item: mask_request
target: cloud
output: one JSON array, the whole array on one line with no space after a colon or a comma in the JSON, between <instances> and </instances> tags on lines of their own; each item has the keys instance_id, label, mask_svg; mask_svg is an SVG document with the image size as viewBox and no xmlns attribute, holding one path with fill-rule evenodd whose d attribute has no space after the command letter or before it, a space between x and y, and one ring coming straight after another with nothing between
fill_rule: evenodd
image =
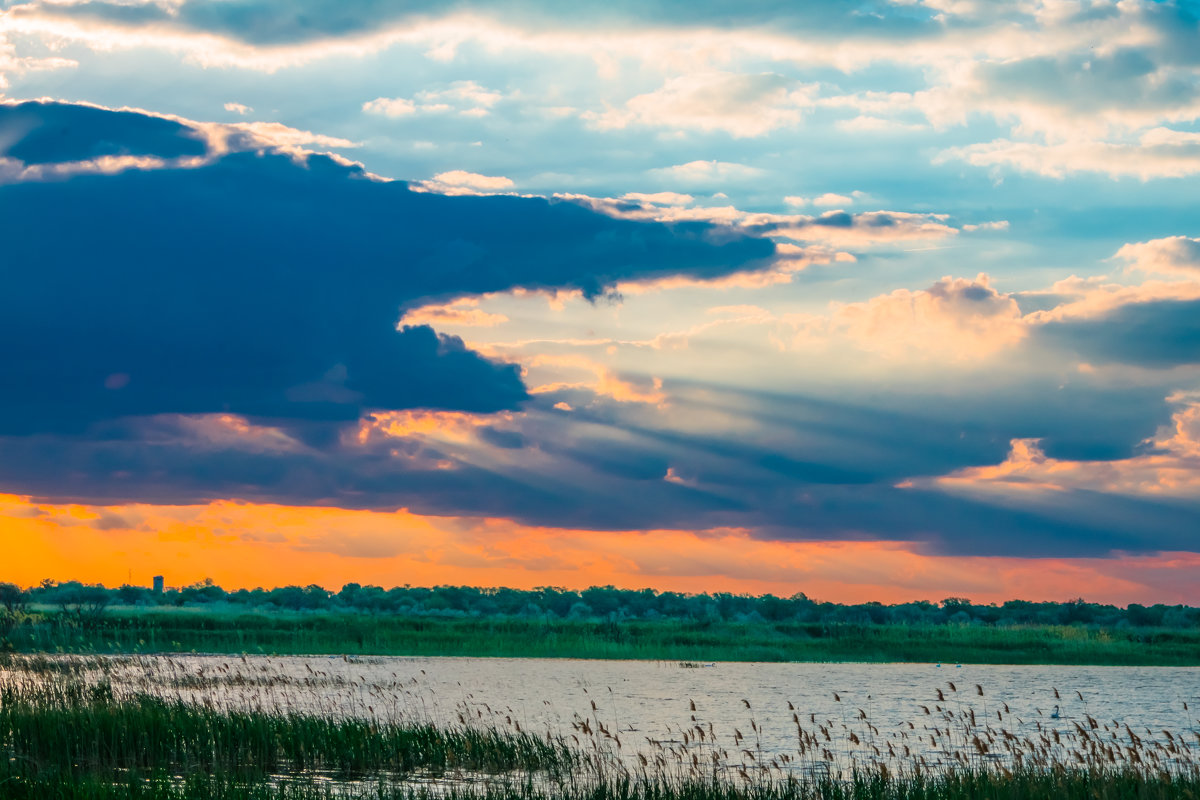
<instances>
[{"instance_id":1,"label":"cloud","mask_svg":"<svg viewBox=\"0 0 1200 800\"><path fill-rule=\"evenodd\" d=\"M695 198L691 195L673 192L664 191L653 193L643 193L633 192L624 194L621 199L630 200L635 202L671 206L684 206L692 204Z\"/></svg>"},{"instance_id":2,"label":"cloud","mask_svg":"<svg viewBox=\"0 0 1200 800\"><path fill-rule=\"evenodd\" d=\"M862 349L893 357L902 355L963 361L985 358L1018 343L1027 333L1015 298L991 288L989 275L981 273L975 279L944 277L925 290L900 289L859 303L834 303L828 317L797 316L790 319L797 331L795 343L799 346L815 337L846 336Z\"/></svg>"},{"instance_id":3,"label":"cloud","mask_svg":"<svg viewBox=\"0 0 1200 800\"><path fill-rule=\"evenodd\" d=\"M1069 317L1045 322L1038 327L1037 334L1039 343L1064 348L1077 354L1091 364L1108 364L1117 363L1149 368L1172 368L1180 365L1200 364L1200 299L1184 300L1165 299L1125 303L1087 317Z\"/></svg>"},{"instance_id":4,"label":"cloud","mask_svg":"<svg viewBox=\"0 0 1200 800\"><path fill-rule=\"evenodd\" d=\"M28 166L52 163L80 162L107 156L153 157L164 160L206 156L211 146L203 133L180 120L133 110L114 110L88 105L35 102L15 103L10 101L0 103L0 154Z\"/></svg>"},{"instance_id":5,"label":"cloud","mask_svg":"<svg viewBox=\"0 0 1200 800\"><path fill-rule=\"evenodd\" d=\"M631 98L621 109L584 113L583 118L600 130L619 129L634 125L706 132L721 131L737 138L762 136L779 128L793 126L799 122L803 111L812 107L816 88L775 73L747 74L720 72L684 74L670 79L658 90Z\"/></svg>"},{"instance_id":6,"label":"cloud","mask_svg":"<svg viewBox=\"0 0 1200 800\"><path fill-rule=\"evenodd\" d=\"M578 290L595 297L622 280L680 275L713 279L773 258L775 247L767 241L705 224L677 226L613 219L574 204L519 197L457 197L410 191L404 183L372 180L359 168L331 157L299 152L295 143L323 137L293 134L276 126L228 125L215 134L203 124L52 102L2 107L23 119L52 120L71 131L97 131L100 138L90 145L80 132L64 139L59 154L43 120L7 146L7 151L52 167L57 159L132 152L162 162L158 168L2 186L8 276L0 327L7 342L6 383L24 388L0 399L0 428L8 432L78 431L98 421L133 415L227 413L302 421L353 420L367 409L424 407L487 411L514 407L527 397L515 365L492 362L422 324L395 330L403 308L442 299L516 288ZM253 141L253 152L213 151L214 140L225 146ZM182 153L203 162L183 169L169 163Z\"/></svg>"},{"instance_id":7,"label":"cloud","mask_svg":"<svg viewBox=\"0 0 1200 800\"><path fill-rule=\"evenodd\" d=\"M966 232L991 231L1004 231L1009 229L1009 223L1006 219L975 224L964 224L961 229Z\"/></svg>"},{"instance_id":8,"label":"cloud","mask_svg":"<svg viewBox=\"0 0 1200 800\"><path fill-rule=\"evenodd\" d=\"M1104 48L976 64L969 79L974 108L986 111L998 118L1016 118L1021 131L1043 133L1056 138L1077 136L1081 130L1098 136L1113 130L1137 130L1173 122L1190 122L1200 116L1200 85L1191 66L1164 63L1163 53L1154 45L1124 45L1118 42Z\"/></svg>"},{"instance_id":9,"label":"cloud","mask_svg":"<svg viewBox=\"0 0 1200 800\"><path fill-rule=\"evenodd\" d=\"M832 193L826 193L812 199L812 205L829 207L853 204L854 198L849 196Z\"/></svg>"},{"instance_id":10,"label":"cloud","mask_svg":"<svg viewBox=\"0 0 1200 800\"><path fill-rule=\"evenodd\" d=\"M511 179L501 176L490 176L459 170L454 170L436 174L431 181L421 182L421 186L432 191L436 191L446 194L469 192L482 194L499 192L513 187L515 183Z\"/></svg>"},{"instance_id":11,"label":"cloud","mask_svg":"<svg viewBox=\"0 0 1200 800\"><path fill-rule=\"evenodd\" d=\"M236 113L243 116L253 111L253 108L236 102L228 102L224 104L224 109L231 112Z\"/></svg>"},{"instance_id":12,"label":"cloud","mask_svg":"<svg viewBox=\"0 0 1200 800\"><path fill-rule=\"evenodd\" d=\"M313 146L340 149L357 147L356 142L266 122L213 123L195 122L178 117L125 108L115 110L88 104L57 103L49 100L21 102L0 101L0 184L64 179L80 175L113 175L130 170L193 169L211 164L228 153L272 151L287 154L302 162ZM335 154L329 154L330 159L348 166L355 163Z\"/></svg>"},{"instance_id":13,"label":"cloud","mask_svg":"<svg viewBox=\"0 0 1200 800\"><path fill-rule=\"evenodd\" d=\"M1028 141L1013 141L1005 139L948 149L935 157L935 164L957 159L982 167L1005 167L1058 179L1075 172L1097 172L1116 178L1135 177L1143 180L1184 177L1200 172L1200 134L1156 128L1143 133L1136 141L1106 141L1076 140L1050 144Z\"/></svg>"},{"instance_id":14,"label":"cloud","mask_svg":"<svg viewBox=\"0 0 1200 800\"><path fill-rule=\"evenodd\" d=\"M26 2L11 10L9 26L19 31L52 30L59 35L91 36L113 46L156 32L156 46L213 50L209 58L238 56L249 62L251 53L273 52L293 63L317 57L339 43L353 43L369 54L382 46L376 41L419 38L434 58L450 58L463 40L477 37L492 47L533 46L591 53L594 48L635 55L655 49L654 41L673 27L682 29L677 46L711 48L732 30L755 34L759 44L781 49L789 34L818 39L793 55L807 59L822 36L887 47L889 37L905 42L920 34L936 35L941 27L928 14L923 21L910 12L895 14L861 14L836 7L750 8L732 9L727 6L670 3L657 6L622 4L618 7L576 9L568 13L555 4L480 0L458 3L448 9L444 3L422 2L397 6L373 1L349 8L335 8L323 0L300 0L284 9L259 0L235 0L215 7L197 0L161 4L154 2L63 2ZM853 49L847 47L842 59L853 61ZM777 33L762 31L769 24Z\"/></svg>"},{"instance_id":15,"label":"cloud","mask_svg":"<svg viewBox=\"0 0 1200 800\"><path fill-rule=\"evenodd\" d=\"M620 403L641 403L659 406L667 401L661 379L634 380L618 375L610 367L581 355L553 355L545 354L526 359L523 365L527 371L538 371L544 374L548 367L559 380L529 387L532 394L554 394L569 390L583 389L599 397L605 397ZM579 379L580 372L587 377Z\"/></svg>"},{"instance_id":16,"label":"cloud","mask_svg":"<svg viewBox=\"0 0 1200 800\"><path fill-rule=\"evenodd\" d=\"M835 123L836 127L840 130L853 133L884 133L915 132L927 130L928 125L904 122L899 120L866 115L860 115L852 118L840 120Z\"/></svg>"},{"instance_id":17,"label":"cloud","mask_svg":"<svg viewBox=\"0 0 1200 800\"><path fill-rule=\"evenodd\" d=\"M410 100L403 98L391 98L379 97L373 100L363 103L362 110L367 113L380 114L391 117L398 117L415 113L417 109L415 104Z\"/></svg>"},{"instance_id":18,"label":"cloud","mask_svg":"<svg viewBox=\"0 0 1200 800\"><path fill-rule=\"evenodd\" d=\"M824 212L816 216L742 211L734 206L665 206L629 195L618 199L569 194L556 196L621 219L655 220L662 222L705 222L724 225L758 236L770 236L802 242L818 242L839 245L852 244L862 246L901 241L945 238L957 234L957 229L946 223L948 216L944 214L889 211L876 211L852 213L840 210Z\"/></svg>"},{"instance_id":19,"label":"cloud","mask_svg":"<svg viewBox=\"0 0 1200 800\"><path fill-rule=\"evenodd\" d=\"M1046 291L1020 293L1019 302L1030 310L1023 320L1036 344L1043 349L1069 352L1084 360L1085 367L1118 364L1149 370L1168 369L1200 362L1200 330L1195 316L1200 307L1200 280L1167 281L1154 279L1131 285L1109 282L1102 276L1088 279L1073 277L1055 283ZM1182 236L1124 245L1116 255L1147 271L1189 274L1185 266L1191 241Z\"/></svg>"},{"instance_id":20,"label":"cloud","mask_svg":"<svg viewBox=\"0 0 1200 800\"><path fill-rule=\"evenodd\" d=\"M856 190L847 195L832 193L827 193L811 198L799 196L788 196L783 199L787 205L795 207L802 207L809 204L824 207L833 207L850 205L866 198L866 193Z\"/></svg>"},{"instance_id":21,"label":"cloud","mask_svg":"<svg viewBox=\"0 0 1200 800\"><path fill-rule=\"evenodd\" d=\"M490 313L479 308L479 300L475 298L460 298L449 304L423 306L408 310L400 320L399 325L418 325L441 326L447 325L463 327L493 327L507 322L508 318L502 314Z\"/></svg>"},{"instance_id":22,"label":"cloud","mask_svg":"<svg viewBox=\"0 0 1200 800\"><path fill-rule=\"evenodd\" d=\"M1055 283L1047 290L1040 292L1025 292L1021 294L1021 303L1035 307L1028 315L1029 323L1035 325L1092 320L1104 317L1131 305L1164 302L1186 302L1200 299L1200 282L1194 280L1166 281L1153 279L1137 284L1123 284L1109 281L1104 275L1085 279L1072 276ZM1039 299L1045 301L1044 307L1036 308Z\"/></svg>"},{"instance_id":23,"label":"cloud","mask_svg":"<svg viewBox=\"0 0 1200 800\"><path fill-rule=\"evenodd\" d=\"M363 103L362 110L367 113L378 114L394 118L420 113L439 113L452 112L469 117L483 117L503 98L503 94L488 89L473 81L459 81L442 90L428 90L417 93L414 99L379 97Z\"/></svg>"},{"instance_id":24,"label":"cloud","mask_svg":"<svg viewBox=\"0 0 1200 800\"><path fill-rule=\"evenodd\" d=\"M1119 249L1115 257L1129 262L1129 268L1147 273L1173 275L1195 278L1200 278L1200 239L1181 236L1174 236L1136 243L1126 244Z\"/></svg>"},{"instance_id":25,"label":"cloud","mask_svg":"<svg viewBox=\"0 0 1200 800\"><path fill-rule=\"evenodd\" d=\"M745 181L763 174L763 170L743 164L713 160L698 160L683 164L650 170L650 174L670 180L693 184L706 184L719 185L729 181Z\"/></svg>"},{"instance_id":26,"label":"cloud","mask_svg":"<svg viewBox=\"0 0 1200 800\"><path fill-rule=\"evenodd\" d=\"M1103 492L1123 495L1177 498L1194 503L1200 494L1200 396L1178 392L1167 400L1175 406L1171 422L1159 429L1156 435L1142 443L1141 452L1129 458L1103 461L1062 460L1046 456L1037 439L1013 439L1008 457L1002 463L992 466L970 467L922 483L927 486L950 492L995 495L1044 495L1072 491Z\"/></svg>"},{"instance_id":27,"label":"cloud","mask_svg":"<svg viewBox=\"0 0 1200 800\"><path fill-rule=\"evenodd\" d=\"M105 423L87 438L50 434L0 438L0 484L25 494L88 502L192 503L231 497L258 502L379 509L407 508L419 514L502 517L527 525L596 530L708 529L736 525L760 541L834 541L846 539L911 542L925 553L1052 555L1101 555L1112 550L1185 549L1196 517L1162 505L1162 498L1089 498L1062 507L998 508L985 497L961 496L926 487L895 488L907 475L945 475L966 465L1003 461L1000 441L1049 429L1058 438L1075 429L1090 437L1126 435L1134 396L1126 392L1063 391L1055 386L911 397L907 412L893 385L881 407L862 402L870 392L837 398L733 392L718 385L669 385L670 406L597 393L599 374L580 363L586 386L561 388L534 396L520 413L481 414L418 410L370 412L330 442L294 420L285 425L211 415L137 417ZM740 424L733 430L686 424L697 411L706 419L726 402ZM658 388L640 382L633 387L641 392Z\"/></svg>"}]
</instances>

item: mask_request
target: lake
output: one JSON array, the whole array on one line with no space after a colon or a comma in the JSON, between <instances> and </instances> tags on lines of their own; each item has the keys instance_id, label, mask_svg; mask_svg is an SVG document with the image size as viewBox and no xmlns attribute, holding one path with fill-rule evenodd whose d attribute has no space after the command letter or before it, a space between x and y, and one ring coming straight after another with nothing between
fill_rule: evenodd
<instances>
[{"instance_id":1,"label":"lake","mask_svg":"<svg viewBox=\"0 0 1200 800\"><path fill-rule=\"evenodd\" d=\"M127 690L148 690L232 709L247 708L398 720L426 720L448 725L479 724L559 736L633 768L658 761L659 766L719 759L730 768L842 769L868 762L937 766L972 758L1011 762L1014 751L1033 749L1067 764L1080 747L1117 753L1132 733L1153 747L1175 741L1162 731L1199 744L1200 668L814 663L713 663L480 658L189 656L114 659L113 684Z\"/></svg>"}]
</instances>

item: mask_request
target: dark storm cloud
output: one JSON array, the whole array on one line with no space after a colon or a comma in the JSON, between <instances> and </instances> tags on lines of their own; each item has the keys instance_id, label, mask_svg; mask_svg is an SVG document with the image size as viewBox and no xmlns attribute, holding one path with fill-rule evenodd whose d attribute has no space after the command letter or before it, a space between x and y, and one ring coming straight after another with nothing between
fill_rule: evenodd
<instances>
[{"instance_id":1,"label":"dark storm cloud","mask_svg":"<svg viewBox=\"0 0 1200 800\"><path fill-rule=\"evenodd\" d=\"M531 413L504 424L538 452L538 459L488 469L478 456L463 458L416 440L386 439L361 445L352 437L318 447L293 442L280 447L241 442L231 446L198 436L187 420L169 416L98 425L88 440L54 435L0 438L0 484L15 491L85 502L118 503L132 499L184 504L231 497L254 501L380 509L408 508L419 514L501 516L528 525L600 530L703 529L721 526L746 527L759 537L786 540L864 539L920 542L928 552L976 555L1053 556L1102 556L1114 550L1137 552L1191 548L1197 514L1196 502L1063 490L1040 502L1000 502L905 486L897 476L923 469L936 476L964 463L1002 462L1008 445L991 447L989 437L976 435L957 447L954 414L939 426L931 420L958 404L927 398L922 413L856 407L831 416L841 442L868 441L882 428L891 428L891 438L875 448L844 453L806 437L803 426L782 427L761 439L671 435L622 424L619 410L607 415L602 406L586 414ZM766 403L747 395L747 414L783 412L783 396ZM1027 431L1029 426L1001 424L995 438ZM1036 420L1036 398L1029 399L1023 415ZM1078 416L1098 421L1083 407ZM1094 405L1119 404L1115 397Z\"/></svg>"},{"instance_id":2,"label":"dark storm cloud","mask_svg":"<svg viewBox=\"0 0 1200 800\"><path fill-rule=\"evenodd\" d=\"M231 497L250 501L385 510L407 507L420 514L494 516L511 518L530 525L614 530L682 526L706 527L725 510L745 511L744 505L714 494L658 480L662 475L628 474L630 450L593 440L574 446L572 456L556 459L551 469L542 471L513 464L494 470L468 463L443 450L413 441L390 439L364 446L348 441L322 447L291 444L282 448L258 447L248 442L214 442L198 434L188 420L170 416L98 425L89 438L47 434L0 438L0 485L11 491L64 501L107 504L132 501L187 504ZM625 492L621 502L612 501L617 492Z\"/></svg>"},{"instance_id":3,"label":"dark storm cloud","mask_svg":"<svg viewBox=\"0 0 1200 800\"><path fill-rule=\"evenodd\" d=\"M154 156L171 159L186 156L203 156L207 150L206 142L192 130L179 122L129 111L118 111L81 105L32 102L0 106L0 155L16 159L28 165L88 160L106 156Z\"/></svg>"},{"instance_id":4,"label":"dark storm cloud","mask_svg":"<svg viewBox=\"0 0 1200 800\"><path fill-rule=\"evenodd\" d=\"M1042 325L1037 335L1047 343L1073 351L1086 360L1099 364L1119 363L1158 368L1200 363L1200 300L1165 300L1121 305L1099 317L1050 323Z\"/></svg>"},{"instance_id":5,"label":"dark storm cloud","mask_svg":"<svg viewBox=\"0 0 1200 800\"><path fill-rule=\"evenodd\" d=\"M764 0L733 5L715 0L704 2L617 0L605 3L564 5L533 0L423 0L401 3L371 0L348 3L338 0L188 0L168 9L155 4L88 2L64 6L30 3L25 7L76 19L137 27L151 25L216 34L258 46L287 45L328 38L370 34L386 28L457 14L473 14L531 27L588 28L600 27L622 29L652 25L676 27L770 27L815 31L825 34L851 34L903 39L939 30L932 11L918 7L898 7L892 3L857 0L831 0L819 3L796 3L789 0Z\"/></svg>"},{"instance_id":6,"label":"dark storm cloud","mask_svg":"<svg viewBox=\"0 0 1200 800\"><path fill-rule=\"evenodd\" d=\"M5 242L6 283L0 306L6 392L0 398L0 432L78 431L99 420L129 415L223 412L293 420L353 420L366 408L433 408L483 412L515 407L527 396L515 366L492 362L424 326L394 330L402 308L417 301L524 287L577 289L596 297L617 280L672 275L719 276L773 256L774 244L700 223L675 226L616 220L573 204L519 197L453 197L412 191L403 183L368 180L359 169L313 154L303 163L270 151L230 153L194 169L154 169L0 186L0 234ZM0 135L10 159L24 152L45 162L80 159L81 154L173 156L190 151L200 132L152 116L51 103L0 106ZM99 131L94 146L85 141L90 130Z\"/></svg>"},{"instance_id":7,"label":"dark storm cloud","mask_svg":"<svg viewBox=\"0 0 1200 800\"><path fill-rule=\"evenodd\" d=\"M1195 503L1131 497L1079 490L1056 493L1051 503L1027 505L1007 499L997 502L931 491L874 485L863 487L831 487L818 494L813 492L789 508L788 521L764 526L756 535L776 539L845 539L917 541L930 553L960 555L1036 557L1103 557L1115 551L1140 552L1194 549L1198 510ZM765 515L781 518L781 509L766 509Z\"/></svg>"}]
</instances>

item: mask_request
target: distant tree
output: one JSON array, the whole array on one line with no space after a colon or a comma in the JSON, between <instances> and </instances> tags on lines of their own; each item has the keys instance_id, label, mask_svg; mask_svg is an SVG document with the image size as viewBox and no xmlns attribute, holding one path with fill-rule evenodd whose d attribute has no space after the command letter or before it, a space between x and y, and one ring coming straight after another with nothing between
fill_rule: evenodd
<instances>
[{"instance_id":1,"label":"distant tree","mask_svg":"<svg viewBox=\"0 0 1200 800\"><path fill-rule=\"evenodd\" d=\"M99 627L103 620L105 612L112 600L110 592L100 585L88 586L73 582L69 584L60 584L58 588L57 603L60 607L64 616L85 629L94 629Z\"/></svg>"},{"instance_id":2,"label":"distant tree","mask_svg":"<svg viewBox=\"0 0 1200 800\"><path fill-rule=\"evenodd\" d=\"M860 608L867 614L873 624L886 624L892 621L892 616L890 608L878 602L874 601L863 604Z\"/></svg>"},{"instance_id":3,"label":"distant tree","mask_svg":"<svg viewBox=\"0 0 1200 800\"><path fill-rule=\"evenodd\" d=\"M24 617L27 600L27 594L14 584L8 583L0 583L0 642L7 647L12 647L8 640L8 636Z\"/></svg>"},{"instance_id":4,"label":"distant tree","mask_svg":"<svg viewBox=\"0 0 1200 800\"><path fill-rule=\"evenodd\" d=\"M795 614L795 608L791 601L769 594L759 598L755 611L763 618L770 621L781 621L789 619Z\"/></svg>"},{"instance_id":5,"label":"distant tree","mask_svg":"<svg viewBox=\"0 0 1200 800\"><path fill-rule=\"evenodd\" d=\"M580 601L573 604L570 609L567 616L571 619L585 619L593 616L595 611L586 603Z\"/></svg>"},{"instance_id":6,"label":"distant tree","mask_svg":"<svg viewBox=\"0 0 1200 800\"><path fill-rule=\"evenodd\" d=\"M351 607L355 607L359 605L358 601L359 595L362 589L361 585L357 583L350 583L344 585L337 595L338 599L347 606Z\"/></svg>"},{"instance_id":7,"label":"distant tree","mask_svg":"<svg viewBox=\"0 0 1200 800\"><path fill-rule=\"evenodd\" d=\"M24 612L28 601L28 594L15 584L9 583L0 583L0 604L8 613L14 615L19 612Z\"/></svg>"},{"instance_id":8,"label":"distant tree","mask_svg":"<svg viewBox=\"0 0 1200 800\"><path fill-rule=\"evenodd\" d=\"M132 606L148 602L153 590L143 586L125 584L116 589L117 600L119 604Z\"/></svg>"},{"instance_id":9,"label":"distant tree","mask_svg":"<svg viewBox=\"0 0 1200 800\"><path fill-rule=\"evenodd\" d=\"M182 602L186 604L218 602L227 598L225 590L215 584L211 578L205 578L204 580L183 588L180 592Z\"/></svg>"},{"instance_id":10,"label":"distant tree","mask_svg":"<svg viewBox=\"0 0 1200 800\"><path fill-rule=\"evenodd\" d=\"M1096 614L1096 610L1092 605L1087 603L1082 597L1079 597L1061 605L1062 621L1066 624L1075 624L1080 623L1084 624L1092 622Z\"/></svg>"}]
</instances>

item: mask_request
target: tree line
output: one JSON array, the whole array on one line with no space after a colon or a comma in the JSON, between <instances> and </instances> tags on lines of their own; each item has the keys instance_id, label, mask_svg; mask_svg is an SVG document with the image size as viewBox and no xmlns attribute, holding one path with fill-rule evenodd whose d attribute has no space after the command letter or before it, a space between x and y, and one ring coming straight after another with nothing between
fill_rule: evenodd
<instances>
[{"instance_id":1,"label":"tree line","mask_svg":"<svg viewBox=\"0 0 1200 800\"><path fill-rule=\"evenodd\" d=\"M788 597L726 593L689 594L649 589L633 590L597 585L580 591L551 586L527 590L444 585L433 587L383 587L350 583L335 593L317 585L227 590L209 580L188 586L156 592L144 586L124 585L117 587L47 580L28 589L0 582L0 635L33 609L55 613L84 625L100 620L108 607L207 607L214 611L245 612L340 613L457 617L493 617L622 620L661 620L859 624L1089 625L1115 627L1200 627L1200 608L1167 604L1119 606L1088 602L1081 598L1058 602L1012 600L999 604L975 604L966 598L950 597L937 602L925 600L892 604L874 602L843 604L813 600L800 591Z\"/></svg>"}]
</instances>

